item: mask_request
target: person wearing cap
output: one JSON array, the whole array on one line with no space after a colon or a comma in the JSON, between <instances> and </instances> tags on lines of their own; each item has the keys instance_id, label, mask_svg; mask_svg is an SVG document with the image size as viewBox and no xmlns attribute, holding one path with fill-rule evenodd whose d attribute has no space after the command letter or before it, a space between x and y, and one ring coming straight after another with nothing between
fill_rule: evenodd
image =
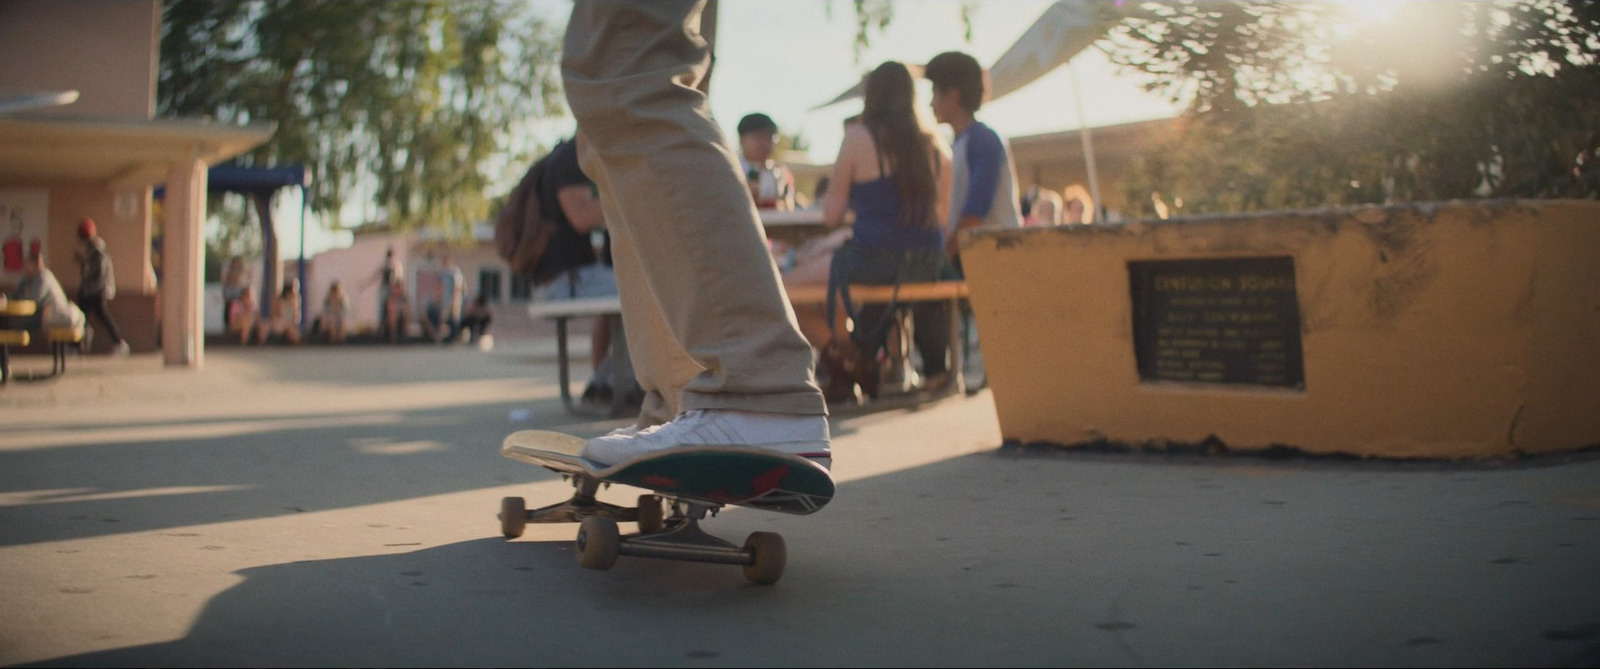
<instances>
[{"instance_id":1,"label":"person wearing cap","mask_svg":"<svg viewBox=\"0 0 1600 669\"><path fill-rule=\"evenodd\" d=\"M751 113L742 118L737 126L741 151L740 167L744 173L753 198L759 208L789 211L795 209L794 178L789 169L774 160L778 126L768 115L761 113Z\"/></svg>"},{"instance_id":2,"label":"person wearing cap","mask_svg":"<svg viewBox=\"0 0 1600 669\"><path fill-rule=\"evenodd\" d=\"M99 320L113 341L112 352L119 356L127 356L130 349L107 308L107 304L115 295L115 281L112 262L106 250L105 241L98 235L95 220L85 217L79 224L78 235L83 248L75 256L80 265L81 277L78 293L78 305L86 314Z\"/></svg>"},{"instance_id":3,"label":"person wearing cap","mask_svg":"<svg viewBox=\"0 0 1600 669\"><path fill-rule=\"evenodd\" d=\"M611 241L595 184L581 169L576 137L558 143L550 152L538 186L539 202L545 217L557 224L544 254L535 269L535 277L554 277L539 293L540 300L549 301L618 296L618 289L611 251ZM583 402L611 406L619 392L624 396L623 405L636 408L642 403L644 392L635 379L626 351L626 332L618 315L595 316L590 332L592 375L581 397Z\"/></svg>"}]
</instances>

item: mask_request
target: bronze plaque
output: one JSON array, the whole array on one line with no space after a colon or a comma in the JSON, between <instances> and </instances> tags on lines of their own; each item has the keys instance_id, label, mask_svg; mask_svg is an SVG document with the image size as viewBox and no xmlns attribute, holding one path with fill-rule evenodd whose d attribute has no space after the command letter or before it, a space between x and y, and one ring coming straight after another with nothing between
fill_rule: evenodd
<instances>
[{"instance_id":1,"label":"bronze plaque","mask_svg":"<svg viewBox=\"0 0 1600 669\"><path fill-rule=\"evenodd\" d=\"M1305 388L1300 325L1293 257L1246 257L1218 259L1141 261L1129 262L1135 352L1141 380Z\"/></svg>"}]
</instances>

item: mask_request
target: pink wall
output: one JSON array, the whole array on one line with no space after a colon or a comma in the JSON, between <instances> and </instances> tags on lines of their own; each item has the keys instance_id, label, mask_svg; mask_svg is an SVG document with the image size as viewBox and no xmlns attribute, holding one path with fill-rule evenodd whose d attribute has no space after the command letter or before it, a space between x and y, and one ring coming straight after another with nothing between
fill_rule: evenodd
<instances>
[{"instance_id":1,"label":"pink wall","mask_svg":"<svg viewBox=\"0 0 1600 669\"><path fill-rule=\"evenodd\" d=\"M378 233L356 234L350 247L326 251L308 259L307 284L302 293L310 306L309 315L314 319L321 310L329 286L336 280L340 281L350 299L349 323L353 332L375 329L377 321L378 286L373 278L383 263L386 250L392 246L403 268L413 299L417 298L415 277L417 269L425 264L427 251L438 246L436 242L419 241L410 235ZM480 269L487 268L498 270L501 278L500 304L509 300L509 273L504 262L495 253L491 245L483 243L468 247L451 247L451 254L464 276L464 299L471 300L478 293ZM284 277L296 276L296 260L284 263Z\"/></svg>"}]
</instances>

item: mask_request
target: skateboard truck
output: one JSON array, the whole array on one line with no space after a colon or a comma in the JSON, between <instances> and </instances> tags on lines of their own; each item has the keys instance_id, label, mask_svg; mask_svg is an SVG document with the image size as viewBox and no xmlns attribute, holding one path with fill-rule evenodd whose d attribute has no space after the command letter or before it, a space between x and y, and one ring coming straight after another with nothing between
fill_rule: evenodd
<instances>
[{"instance_id":1,"label":"skateboard truck","mask_svg":"<svg viewBox=\"0 0 1600 669\"><path fill-rule=\"evenodd\" d=\"M605 570L611 568L619 555L737 565L743 566L746 579L758 584L769 585L781 578L786 562L786 547L780 535L768 532L753 532L742 547L706 533L698 523L720 509L720 505L688 500L674 500L674 516L666 520L664 527L652 528L648 526L649 512L644 510L653 506L659 514L660 498L653 495L642 495L638 514L642 519L640 533L621 536L615 519L599 516L586 517L581 523L575 545L579 565L585 568Z\"/></svg>"},{"instance_id":2,"label":"skateboard truck","mask_svg":"<svg viewBox=\"0 0 1600 669\"><path fill-rule=\"evenodd\" d=\"M786 563L786 548L781 535L769 532L754 532L742 547L709 534L700 527L700 521L717 513L722 505L689 500L673 500L673 516L663 519L661 496L640 495L637 506L632 508L602 502L594 498L601 482L584 476L572 476L575 492L572 498L558 504L528 510L522 497L503 497L500 517L503 535L510 539L520 537L528 523L581 523L575 544L578 564L584 568L605 570L613 567L618 556L627 556L740 565L747 579L758 584L772 584L781 577ZM618 522L637 522L640 532L623 536L618 527Z\"/></svg>"},{"instance_id":3,"label":"skateboard truck","mask_svg":"<svg viewBox=\"0 0 1600 669\"><path fill-rule=\"evenodd\" d=\"M599 501L596 497L600 482L586 477L563 475L564 479L571 479L575 488L573 496L566 501L532 510L527 509L524 497L506 497L502 499L500 517L503 535L509 538L520 537L526 525L532 523L567 523L582 522L585 518L597 516L611 518L621 522L633 522L638 520L638 509L621 506Z\"/></svg>"}]
</instances>

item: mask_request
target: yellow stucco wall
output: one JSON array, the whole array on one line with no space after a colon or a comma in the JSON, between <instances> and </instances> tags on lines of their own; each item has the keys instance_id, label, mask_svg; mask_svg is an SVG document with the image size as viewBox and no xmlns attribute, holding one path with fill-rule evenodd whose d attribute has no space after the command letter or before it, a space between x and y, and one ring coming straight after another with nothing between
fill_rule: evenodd
<instances>
[{"instance_id":1,"label":"yellow stucco wall","mask_svg":"<svg viewBox=\"0 0 1600 669\"><path fill-rule=\"evenodd\" d=\"M1009 441L1081 444L1102 441L1149 448L1219 439L1234 451L1258 450L1281 445L1312 452L1394 457L1469 458L1569 450L1600 444L1600 203L1587 201L1503 201L1399 206L974 233L963 241L963 256L1002 434ZM1129 261L1292 256L1304 363L1303 389L1141 380L1135 355Z\"/></svg>"}]
</instances>

